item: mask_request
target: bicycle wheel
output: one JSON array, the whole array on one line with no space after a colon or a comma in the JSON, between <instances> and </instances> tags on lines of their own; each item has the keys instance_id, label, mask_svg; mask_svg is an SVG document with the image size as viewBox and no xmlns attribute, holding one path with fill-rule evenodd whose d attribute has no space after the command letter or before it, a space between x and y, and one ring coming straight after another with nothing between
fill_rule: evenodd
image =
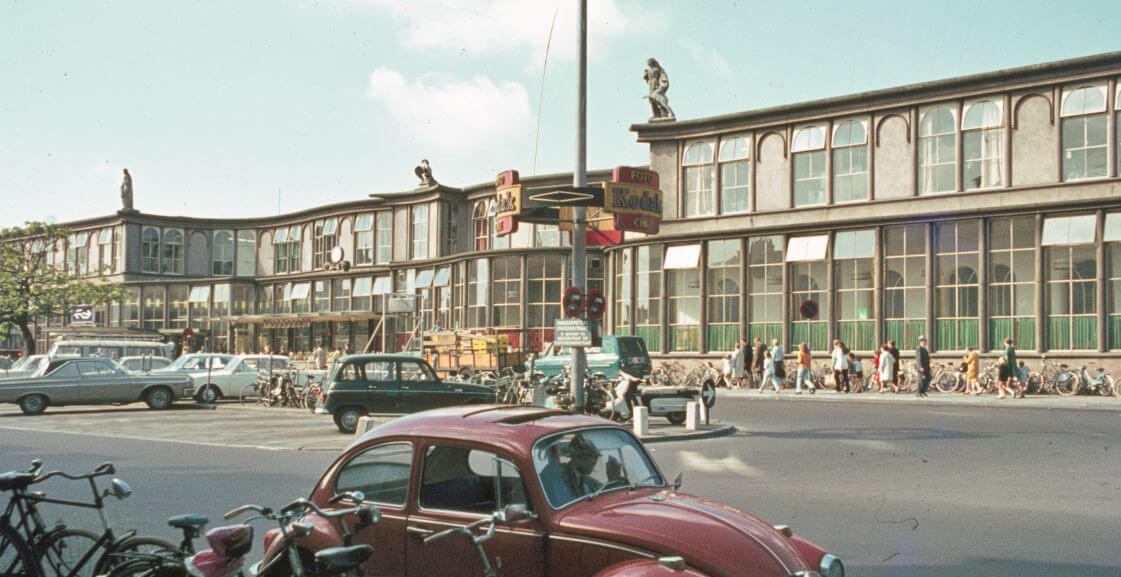
<instances>
[{"instance_id":1,"label":"bicycle wheel","mask_svg":"<svg viewBox=\"0 0 1121 577\"><path fill-rule=\"evenodd\" d=\"M127 553L131 552L140 553L162 553L173 554L178 551L178 546L164 539L150 536L140 536L130 538L121 543L118 547L103 554L97 565L96 575L102 575L125 561L125 557L117 557L115 553Z\"/></svg>"},{"instance_id":2,"label":"bicycle wheel","mask_svg":"<svg viewBox=\"0 0 1121 577\"><path fill-rule=\"evenodd\" d=\"M100 557L104 555L103 551L96 551L82 562L89 552L97 547L99 536L91 531L67 528L52 534L42 541L35 544L33 549L46 577L56 576L93 577Z\"/></svg>"},{"instance_id":3,"label":"bicycle wheel","mask_svg":"<svg viewBox=\"0 0 1121 577\"><path fill-rule=\"evenodd\" d=\"M1031 372L1027 378L1026 389L1026 393L1031 394L1037 394L1042 391L1043 383L1043 378L1039 373Z\"/></svg>"},{"instance_id":4,"label":"bicycle wheel","mask_svg":"<svg viewBox=\"0 0 1121 577\"><path fill-rule=\"evenodd\" d=\"M1114 379L1109 375L1105 375L1100 386L1098 387L1098 391L1101 396L1113 396L1117 394Z\"/></svg>"},{"instance_id":5,"label":"bicycle wheel","mask_svg":"<svg viewBox=\"0 0 1121 577\"><path fill-rule=\"evenodd\" d=\"M304 407L310 410L314 411L318 402L318 399L320 395L320 390L316 387L308 387L304 395Z\"/></svg>"},{"instance_id":6,"label":"bicycle wheel","mask_svg":"<svg viewBox=\"0 0 1121 577\"><path fill-rule=\"evenodd\" d=\"M1059 374L1056 378L1054 386L1055 390L1062 396L1071 396L1077 394L1081 388L1081 379L1073 372L1068 371Z\"/></svg>"},{"instance_id":7,"label":"bicycle wheel","mask_svg":"<svg viewBox=\"0 0 1121 577\"><path fill-rule=\"evenodd\" d=\"M244 405L250 402L255 402L260 396L259 387L255 384L249 384L242 388L239 395L240 404Z\"/></svg>"},{"instance_id":8,"label":"bicycle wheel","mask_svg":"<svg viewBox=\"0 0 1121 577\"><path fill-rule=\"evenodd\" d=\"M20 534L8 524L0 524L0 577L46 577L32 550Z\"/></svg>"},{"instance_id":9,"label":"bicycle wheel","mask_svg":"<svg viewBox=\"0 0 1121 577\"><path fill-rule=\"evenodd\" d=\"M126 557L119 563L113 567L106 577L189 577L182 556L162 555L154 555L150 556L146 556L134 558Z\"/></svg>"},{"instance_id":10,"label":"bicycle wheel","mask_svg":"<svg viewBox=\"0 0 1121 577\"><path fill-rule=\"evenodd\" d=\"M957 374L949 371L943 371L935 378L934 385L935 389L943 393L951 393L958 390L959 380Z\"/></svg>"}]
</instances>

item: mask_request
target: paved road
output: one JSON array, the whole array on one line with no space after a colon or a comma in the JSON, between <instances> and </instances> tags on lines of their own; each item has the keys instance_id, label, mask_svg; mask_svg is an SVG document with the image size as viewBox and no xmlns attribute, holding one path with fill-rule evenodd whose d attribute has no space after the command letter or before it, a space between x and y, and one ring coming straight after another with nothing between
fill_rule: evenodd
<instances>
[{"instance_id":1,"label":"paved road","mask_svg":"<svg viewBox=\"0 0 1121 577\"><path fill-rule=\"evenodd\" d=\"M655 458L669 476L685 470L685 490L720 499L784 524L831 549L847 561L850 575L889 576L944 576L973 575L1029 577L1121 575L1121 415L1114 411L860 403L805 403L767 396L725 396L713 416L738 425L738 434L724 438L650 445ZM162 519L179 512L198 511L218 519L222 512L246 501L275 502L305 495L336 452L324 450L268 450L194 445L145 440L142 426L134 439L79 435L13 429L36 419L0 418L0 470L19 466L36 455L53 464L77 471L111 459L136 490L133 499L113 507L112 515L121 525L167 535ZM243 421L279 436L300 434L309 416L270 414L271 421L246 420L233 410L204 412L224 422L221 435L237 436ZM96 429L88 411L72 417ZM83 512L75 516L91 525L97 520ZM140 410L132 418L153 414ZM329 422L319 421L329 435Z\"/></svg>"}]
</instances>

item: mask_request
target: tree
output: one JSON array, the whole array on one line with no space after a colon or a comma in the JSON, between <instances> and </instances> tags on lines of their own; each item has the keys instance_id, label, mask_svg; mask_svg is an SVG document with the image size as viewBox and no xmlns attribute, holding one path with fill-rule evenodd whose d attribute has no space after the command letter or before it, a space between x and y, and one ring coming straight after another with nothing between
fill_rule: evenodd
<instances>
[{"instance_id":1,"label":"tree","mask_svg":"<svg viewBox=\"0 0 1121 577\"><path fill-rule=\"evenodd\" d=\"M52 263L48 256L67 241L70 231L60 225L38 222L27 222L24 227L0 228L0 326L9 323L18 327L23 337L25 354L34 354L35 342L32 328L37 318L67 314L71 305L96 304L123 299L124 288L99 279L84 278Z\"/></svg>"}]
</instances>

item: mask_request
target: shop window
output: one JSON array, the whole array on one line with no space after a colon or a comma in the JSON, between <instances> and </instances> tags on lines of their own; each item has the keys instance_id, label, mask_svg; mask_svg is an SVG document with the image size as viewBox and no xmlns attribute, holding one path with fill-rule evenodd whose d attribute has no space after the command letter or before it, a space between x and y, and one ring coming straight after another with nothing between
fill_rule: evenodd
<instances>
[{"instance_id":1,"label":"shop window","mask_svg":"<svg viewBox=\"0 0 1121 577\"><path fill-rule=\"evenodd\" d=\"M493 321L491 326L495 328L515 328L520 327L521 321L520 313L521 283L521 256L516 256L494 258L493 279Z\"/></svg>"},{"instance_id":2,"label":"shop window","mask_svg":"<svg viewBox=\"0 0 1121 577\"><path fill-rule=\"evenodd\" d=\"M180 229L170 228L164 230L163 236L162 257L161 272L165 274L183 275L184 271L184 232Z\"/></svg>"},{"instance_id":3,"label":"shop window","mask_svg":"<svg viewBox=\"0 0 1121 577\"><path fill-rule=\"evenodd\" d=\"M829 349L828 320L831 313L829 297L828 266L827 258L828 234L808 237L793 237L788 240L786 259L790 268L790 305L791 337L789 341L789 349L798 346L805 341L813 351L823 351Z\"/></svg>"},{"instance_id":4,"label":"shop window","mask_svg":"<svg viewBox=\"0 0 1121 577\"><path fill-rule=\"evenodd\" d=\"M683 216L689 217L712 215L716 212L714 149L712 142L693 142L686 147L683 163L685 183L683 201Z\"/></svg>"},{"instance_id":5,"label":"shop window","mask_svg":"<svg viewBox=\"0 0 1121 577\"><path fill-rule=\"evenodd\" d=\"M231 287L231 315L237 316L253 314L254 294L253 287L244 285L236 285Z\"/></svg>"},{"instance_id":6,"label":"shop window","mask_svg":"<svg viewBox=\"0 0 1121 577\"><path fill-rule=\"evenodd\" d=\"M535 350L539 350L542 343L552 341L554 322L561 317L561 293L564 280L562 273L563 255L532 255L527 257L527 288L526 293L528 312L527 325L530 330L530 343Z\"/></svg>"},{"instance_id":7,"label":"shop window","mask_svg":"<svg viewBox=\"0 0 1121 577\"><path fill-rule=\"evenodd\" d=\"M1107 152L1108 117L1106 103L1106 85L1080 87L1074 90L1064 91L1061 111L1062 119L1062 167L1063 181L1070 181L1107 176L1108 167Z\"/></svg>"},{"instance_id":8,"label":"shop window","mask_svg":"<svg viewBox=\"0 0 1121 577\"><path fill-rule=\"evenodd\" d=\"M671 246L667 248L664 264L666 274L669 334L669 350L676 352L694 352L700 350L700 329L701 321L700 312L701 304L699 255L700 257L700 244Z\"/></svg>"},{"instance_id":9,"label":"shop window","mask_svg":"<svg viewBox=\"0 0 1121 577\"><path fill-rule=\"evenodd\" d=\"M212 271L212 276L229 276L233 275L234 255L234 236L232 231L216 231L213 236Z\"/></svg>"},{"instance_id":10,"label":"shop window","mask_svg":"<svg viewBox=\"0 0 1121 577\"><path fill-rule=\"evenodd\" d=\"M188 327L189 315L189 302L190 288L186 285L170 285L167 291L167 329L182 329Z\"/></svg>"},{"instance_id":11,"label":"shop window","mask_svg":"<svg viewBox=\"0 0 1121 577\"><path fill-rule=\"evenodd\" d=\"M918 149L919 157L919 194L950 192L956 190L956 150L957 146L956 113L955 106L941 105L923 111L920 116Z\"/></svg>"},{"instance_id":12,"label":"shop window","mask_svg":"<svg viewBox=\"0 0 1121 577\"><path fill-rule=\"evenodd\" d=\"M844 231L836 233L833 252L837 307L836 336L852 350L871 351L875 350L875 320L873 308L873 297L875 288L873 274L876 237L875 229L853 231Z\"/></svg>"},{"instance_id":13,"label":"shop window","mask_svg":"<svg viewBox=\"0 0 1121 577\"><path fill-rule=\"evenodd\" d=\"M141 237L141 249L140 272L145 273L159 273L160 231L154 227L143 227Z\"/></svg>"},{"instance_id":14,"label":"shop window","mask_svg":"<svg viewBox=\"0 0 1121 577\"><path fill-rule=\"evenodd\" d=\"M202 320L210 318L210 298L211 288L208 286L196 286L191 288L189 299L190 321L192 326L198 326Z\"/></svg>"},{"instance_id":15,"label":"shop window","mask_svg":"<svg viewBox=\"0 0 1121 577\"><path fill-rule=\"evenodd\" d=\"M613 299L615 308L613 319L614 323L613 334L620 335L631 335L633 320L632 313L634 304L632 291L633 279L633 249L625 248L615 252L614 263L614 271Z\"/></svg>"},{"instance_id":16,"label":"shop window","mask_svg":"<svg viewBox=\"0 0 1121 577\"><path fill-rule=\"evenodd\" d=\"M833 202L838 203L869 199L869 172L867 134L867 120L849 120L843 122L834 128L832 143Z\"/></svg>"},{"instance_id":17,"label":"shop window","mask_svg":"<svg viewBox=\"0 0 1121 577\"><path fill-rule=\"evenodd\" d=\"M161 286L147 286L143 288L143 295L142 328L152 330L161 330L164 326L164 308L165 288Z\"/></svg>"},{"instance_id":18,"label":"shop window","mask_svg":"<svg viewBox=\"0 0 1121 577\"><path fill-rule=\"evenodd\" d=\"M213 286L211 316L215 319L221 319L230 315L231 307L231 286L227 284L222 284Z\"/></svg>"},{"instance_id":19,"label":"shop window","mask_svg":"<svg viewBox=\"0 0 1121 577\"><path fill-rule=\"evenodd\" d=\"M751 338L759 338L769 344L773 338L782 338L783 322L782 306L783 298L784 240L781 235L754 237L748 239L748 282L749 314L748 331Z\"/></svg>"},{"instance_id":20,"label":"shop window","mask_svg":"<svg viewBox=\"0 0 1121 577\"><path fill-rule=\"evenodd\" d=\"M792 144L794 164L794 207L825 204L826 170L825 131L823 126L808 126L797 129Z\"/></svg>"},{"instance_id":21,"label":"shop window","mask_svg":"<svg viewBox=\"0 0 1121 577\"><path fill-rule=\"evenodd\" d=\"M706 277L707 295L706 312L707 350L712 351L732 351L738 342L740 335L741 313L741 243L740 239L727 239L707 242L706 267Z\"/></svg>"},{"instance_id":22,"label":"shop window","mask_svg":"<svg viewBox=\"0 0 1121 577\"><path fill-rule=\"evenodd\" d=\"M1007 337L1011 337L1016 348L1023 350L1034 350L1036 346L1035 332L1036 328L1035 299L1036 219L1032 216L991 219L988 226L988 285L989 349L1000 350L1004 348L1003 340Z\"/></svg>"},{"instance_id":23,"label":"shop window","mask_svg":"<svg viewBox=\"0 0 1121 577\"><path fill-rule=\"evenodd\" d=\"M927 282L926 257L928 242L928 229L926 224L909 224L884 228L882 249L884 262L883 295L884 341L895 341L897 347L906 348L916 345L919 337L927 334L926 290Z\"/></svg>"},{"instance_id":24,"label":"shop window","mask_svg":"<svg viewBox=\"0 0 1121 577\"><path fill-rule=\"evenodd\" d=\"M1098 349L1097 330L1097 279L1098 265L1096 251L1096 216L1092 215L1045 218L1042 244L1045 248L1046 294L1045 298L1047 350L1094 350Z\"/></svg>"},{"instance_id":25,"label":"shop window","mask_svg":"<svg viewBox=\"0 0 1121 577\"><path fill-rule=\"evenodd\" d=\"M745 212L749 210L750 189L750 160L751 138L746 136L739 136L723 140L721 144L719 153L720 187L720 210L721 214Z\"/></svg>"},{"instance_id":26,"label":"shop window","mask_svg":"<svg viewBox=\"0 0 1121 577\"><path fill-rule=\"evenodd\" d=\"M644 339L647 349L651 351L660 351L662 347L661 332L661 302L662 250L660 245L645 245L636 248L635 277L635 335Z\"/></svg>"},{"instance_id":27,"label":"shop window","mask_svg":"<svg viewBox=\"0 0 1121 577\"><path fill-rule=\"evenodd\" d=\"M487 307L489 300L490 279L489 268L489 259L484 258L468 261L467 266L466 302L467 306L467 327L472 328L485 328L489 326L487 315Z\"/></svg>"},{"instance_id":28,"label":"shop window","mask_svg":"<svg viewBox=\"0 0 1121 577\"><path fill-rule=\"evenodd\" d=\"M373 263L374 241L374 217L373 213L366 213L357 216L355 222L355 240L354 265L368 265Z\"/></svg>"},{"instance_id":29,"label":"shop window","mask_svg":"<svg viewBox=\"0 0 1121 577\"><path fill-rule=\"evenodd\" d=\"M979 348L978 301L979 297L978 270L978 222L974 220L935 224L935 349L939 351L963 350L967 347Z\"/></svg>"},{"instance_id":30,"label":"shop window","mask_svg":"<svg viewBox=\"0 0 1121 577\"><path fill-rule=\"evenodd\" d=\"M989 188L1003 186L1004 146L1003 109L1001 101L982 100L965 104L962 128L963 150L963 188L967 190Z\"/></svg>"}]
</instances>

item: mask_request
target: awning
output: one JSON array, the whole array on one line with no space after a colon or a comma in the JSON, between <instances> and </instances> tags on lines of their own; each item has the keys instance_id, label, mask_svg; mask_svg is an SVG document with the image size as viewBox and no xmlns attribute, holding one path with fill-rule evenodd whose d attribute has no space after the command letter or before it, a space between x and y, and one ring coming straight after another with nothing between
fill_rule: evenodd
<instances>
[{"instance_id":1,"label":"awning","mask_svg":"<svg viewBox=\"0 0 1121 577\"><path fill-rule=\"evenodd\" d=\"M1079 244L1091 244L1095 242L1097 217L1093 214L1075 216L1047 218L1044 221L1042 246L1072 245Z\"/></svg>"},{"instance_id":2,"label":"awning","mask_svg":"<svg viewBox=\"0 0 1121 577\"><path fill-rule=\"evenodd\" d=\"M433 282L433 286L438 287L444 287L449 286L451 277L451 267L443 267L437 271Z\"/></svg>"},{"instance_id":3,"label":"awning","mask_svg":"<svg viewBox=\"0 0 1121 577\"><path fill-rule=\"evenodd\" d=\"M379 295L390 294L392 291L392 278L389 276L379 276L374 278L373 291L373 295Z\"/></svg>"},{"instance_id":4,"label":"awning","mask_svg":"<svg viewBox=\"0 0 1121 577\"><path fill-rule=\"evenodd\" d=\"M818 236L793 237L789 239L786 257L786 262L815 261L825 260L827 255L828 239L828 235L816 235Z\"/></svg>"},{"instance_id":5,"label":"awning","mask_svg":"<svg viewBox=\"0 0 1121 577\"><path fill-rule=\"evenodd\" d=\"M432 285L434 277L434 271L431 269L427 269L418 272L415 279L414 287L418 289L426 288L430 288Z\"/></svg>"},{"instance_id":6,"label":"awning","mask_svg":"<svg viewBox=\"0 0 1121 577\"><path fill-rule=\"evenodd\" d=\"M680 245L667 247L663 269L668 270L691 269L698 268L701 248L699 244L694 244L690 245Z\"/></svg>"},{"instance_id":7,"label":"awning","mask_svg":"<svg viewBox=\"0 0 1121 577\"><path fill-rule=\"evenodd\" d=\"M357 297L368 297L371 293L371 277L359 277L354 280L352 296Z\"/></svg>"},{"instance_id":8,"label":"awning","mask_svg":"<svg viewBox=\"0 0 1121 577\"><path fill-rule=\"evenodd\" d=\"M308 282L294 284L291 293L291 300L300 300L305 299L308 297L310 289L310 283Z\"/></svg>"},{"instance_id":9,"label":"awning","mask_svg":"<svg viewBox=\"0 0 1121 577\"><path fill-rule=\"evenodd\" d=\"M191 303L206 303L209 301L210 293L210 286L197 286L191 288L191 290L188 301Z\"/></svg>"}]
</instances>

